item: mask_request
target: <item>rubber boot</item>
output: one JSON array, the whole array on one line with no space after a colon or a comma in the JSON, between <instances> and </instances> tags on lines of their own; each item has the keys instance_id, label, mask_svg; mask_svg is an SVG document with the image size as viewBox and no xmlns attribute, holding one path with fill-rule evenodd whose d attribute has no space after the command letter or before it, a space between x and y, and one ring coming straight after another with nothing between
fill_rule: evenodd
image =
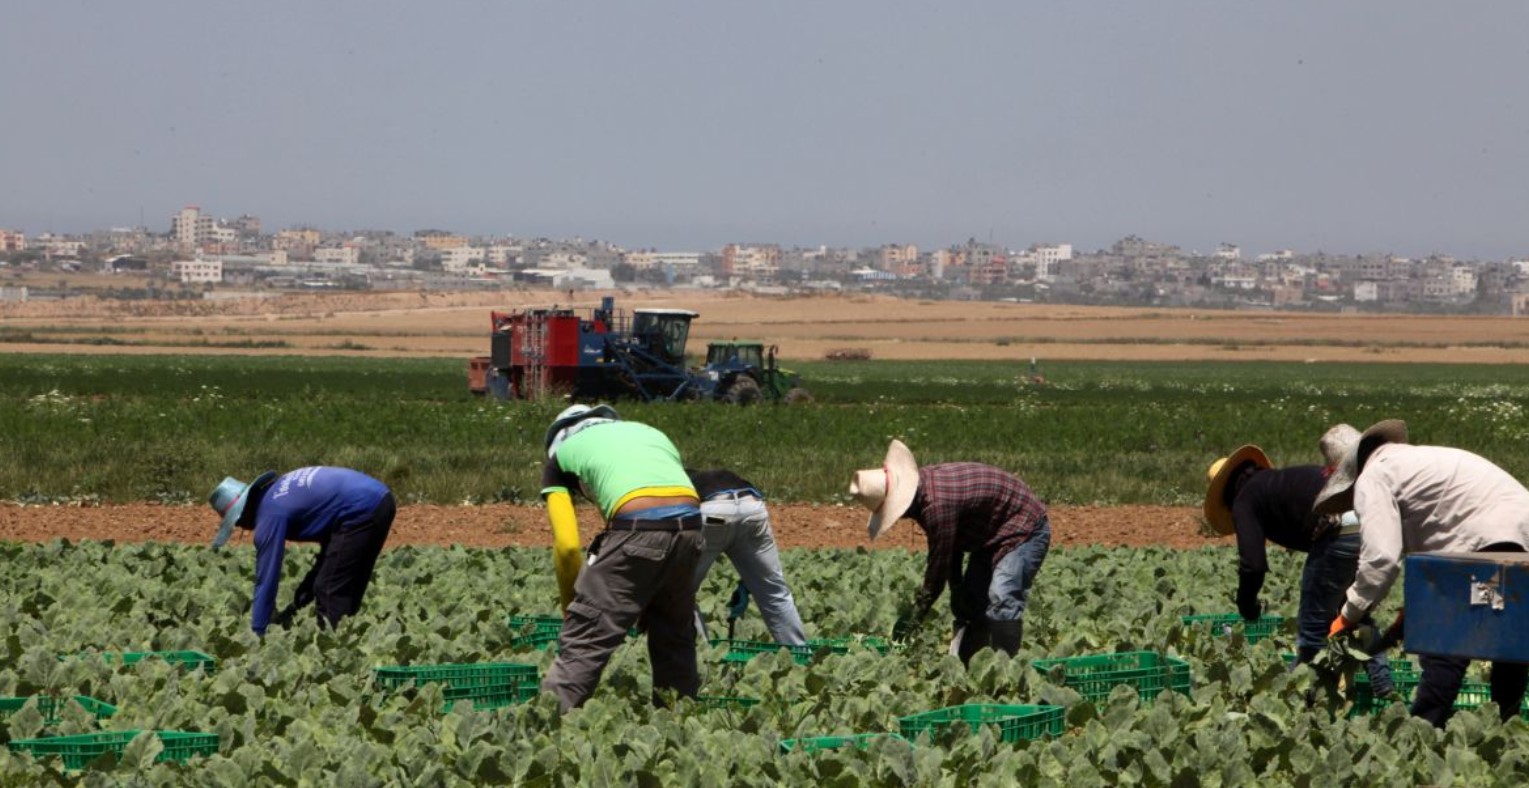
<instances>
[{"instance_id":1,"label":"rubber boot","mask_svg":"<svg viewBox=\"0 0 1529 788\"><path fill-rule=\"evenodd\" d=\"M1023 624L1021 620L999 621L989 622L987 626L990 631L990 643L992 648L1005 653L1012 657L1018 652L1023 632Z\"/></svg>"},{"instance_id":2,"label":"rubber boot","mask_svg":"<svg viewBox=\"0 0 1529 788\"><path fill-rule=\"evenodd\" d=\"M965 632L959 645L958 655L963 665L968 665L973 655L982 648L990 645L989 623L984 621L975 621L967 624Z\"/></svg>"}]
</instances>

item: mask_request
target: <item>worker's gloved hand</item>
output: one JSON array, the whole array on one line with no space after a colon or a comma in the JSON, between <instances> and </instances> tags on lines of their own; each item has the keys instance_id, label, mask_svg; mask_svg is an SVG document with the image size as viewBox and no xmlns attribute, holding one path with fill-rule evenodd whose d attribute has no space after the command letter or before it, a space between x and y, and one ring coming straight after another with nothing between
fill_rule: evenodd
<instances>
[{"instance_id":1,"label":"worker's gloved hand","mask_svg":"<svg viewBox=\"0 0 1529 788\"><path fill-rule=\"evenodd\" d=\"M750 594L746 586L740 581L733 591L728 603L728 617L735 620L744 617L750 601Z\"/></svg>"},{"instance_id":2,"label":"worker's gloved hand","mask_svg":"<svg viewBox=\"0 0 1529 788\"><path fill-rule=\"evenodd\" d=\"M1240 616L1247 621L1256 621L1261 617L1263 609L1260 600L1256 597L1244 600L1240 599L1238 602L1238 608Z\"/></svg>"},{"instance_id":3,"label":"worker's gloved hand","mask_svg":"<svg viewBox=\"0 0 1529 788\"><path fill-rule=\"evenodd\" d=\"M893 642L900 643L904 642L909 638L916 627L916 624L908 614L901 614L897 618L892 629L891 638Z\"/></svg>"},{"instance_id":4,"label":"worker's gloved hand","mask_svg":"<svg viewBox=\"0 0 1529 788\"><path fill-rule=\"evenodd\" d=\"M1348 620L1340 613L1333 621L1329 628L1328 638L1334 638L1355 627L1355 623Z\"/></svg>"}]
</instances>

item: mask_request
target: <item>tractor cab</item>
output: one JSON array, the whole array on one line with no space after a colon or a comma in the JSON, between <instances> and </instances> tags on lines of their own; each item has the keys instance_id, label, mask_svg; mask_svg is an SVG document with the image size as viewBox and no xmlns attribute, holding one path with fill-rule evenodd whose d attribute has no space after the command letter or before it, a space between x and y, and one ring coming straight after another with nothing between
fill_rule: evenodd
<instances>
[{"instance_id":1,"label":"tractor cab","mask_svg":"<svg viewBox=\"0 0 1529 788\"><path fill-rule=\"evenodd\" d=\"M683 367L690 323L699 313L690 310L676 309L637 309L633 314L631 333L635 341L651 354L661 359L666 364L676 367Z\"/></svg>"},{"instance_id":2,"label":"tractor cab","mask_svg":"<svg viewBox=\"0 0 1529 788\"><path fill-rule=\"evenodd\" d=\"M708 369L722 369L741 370L749 368L762 369L765 365L763 343L733 340L708 343L706 363Z\"/></svg>"}]
</instances>

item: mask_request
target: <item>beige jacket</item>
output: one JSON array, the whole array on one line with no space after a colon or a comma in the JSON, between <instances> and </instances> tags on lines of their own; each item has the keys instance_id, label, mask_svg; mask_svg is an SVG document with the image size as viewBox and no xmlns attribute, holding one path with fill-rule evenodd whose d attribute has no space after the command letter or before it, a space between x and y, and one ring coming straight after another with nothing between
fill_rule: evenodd
<instances>
[{"instance_id":1,"label":"beige jacket","mask_svg":"<svg viewBox=\"0 0 1529 788\"><path fill-rule=\"evenodd\" d=\"M1475 551L1500 541L1529 545L1529 491L1503 469L1475 454L1455 448L1384 443L1371 454L1355 484L1355 510L1360 518L1362 543L1358 570L1341 615L1355 622L1387 595L1400 571L1402 556L1410 553Z\"/></svg>"}]
</instances>

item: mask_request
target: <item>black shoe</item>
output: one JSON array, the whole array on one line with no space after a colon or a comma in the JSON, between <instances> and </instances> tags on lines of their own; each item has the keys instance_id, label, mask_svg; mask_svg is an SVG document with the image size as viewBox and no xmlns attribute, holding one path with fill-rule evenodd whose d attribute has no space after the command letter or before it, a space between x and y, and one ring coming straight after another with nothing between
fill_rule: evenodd
<instances>
[{"instance_id":1,"label":"black shoe","mask_svg":"<svg viewBox=\"0 0 1529 788\"><path fill-rule=\"evenodd\" d=\"M987 622L990 633L990 645L996 650L1001 651L1011 656L1017 653L1020 645L1023 631L1023 621L1017 620L1013 621L999 621Z\"/></svg>"}]
</instances>

